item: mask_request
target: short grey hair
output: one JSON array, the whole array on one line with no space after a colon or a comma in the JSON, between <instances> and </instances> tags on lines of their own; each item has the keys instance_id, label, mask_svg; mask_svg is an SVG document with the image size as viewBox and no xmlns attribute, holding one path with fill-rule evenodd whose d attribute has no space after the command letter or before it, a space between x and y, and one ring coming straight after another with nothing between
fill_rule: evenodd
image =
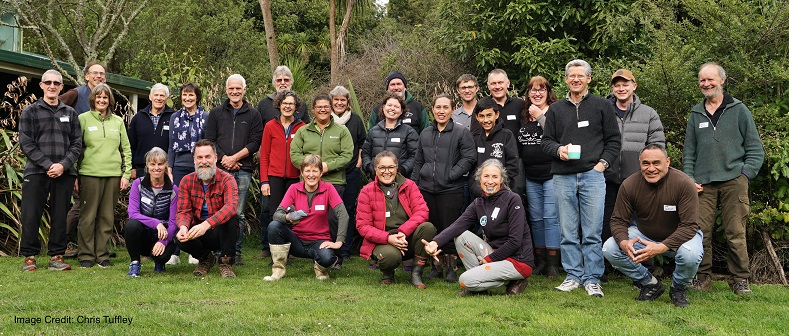
<instances>
[{"instance_id":1,"label":"short grey hair","mask_svg":"<svg viewBox=\"0 0 789 336\"><path fill-rule=\"evenodd\" d=\"M233 80L237 80L241 81L242 85L242 88L246 88L246 81L244 77L239 74L233 74L229 76L226 81L226 87L228 86L230 81Z\"/></svg>"},{"instance_id":2,"label":"short grey hair","mask_svg":"<svg viewBox=\"0 0 789 336\"><path fill-rule=\"evenodd\" d=\"M272 85L276 85L276 80L277 76L285 75L291 79L292 82L294 78L291 71L288 66L283 65L279 65L274 71L272 77Z\"/></svg>"},{"instance_id":3,"label":"short grey hair","mask_svg":"<svg viewBox=\"0 0 789 336\"><path fill-rule=\"evenodd\" d=\"M507 74L503 69L497 68L490 71L487 78L489 79L490 77L491 76L495 74L503 74L508 81L509 79Z\"/></svg>"},{"instance_id":4,"label":"short grey hair","mask_svg":"<svg viewBox=\"0 0 789 336\"><path fill-rule=\"evenodd\" d=\"M168 155L166 151L159 147L153 147L152 149L148 151L145 155L145 162L147 167L147 163L155 160L155 162L164 162L166 165L168 162Z\"/></svg>"},{"instance_id":5,"label":"short grey hair","mask_svg":"<svg viewBox=\"0 0 789 336\"><path fill-rule=\"evenodd\" d=\"M337 86L329 92L329 94L332 99L337 96L343 96L347 98L350 98L350 91L343 86Z\"/></svg>"},{"instance_id":6,"label":"short grey hair","mask_svg":"<svg viewBox=\"0 0 789 336\"><path fill-rule=\"evenodd\" d=\"M59 80L62 84L63 81L63 78L61 73L58 71L53 69L49 69L42 74L41 81L43 82L45 77L48 75L52 74L56 75L61 79Z\"/></svg>"},{"instance_id":7,"label":"short grey hair","mask_svg":"<svg viewBox=\"0 0 789 336\"><path fill-rule=\"evenodd\" d=\"M592 71L591 67L588 62L585 61L580 59L576 59L571 61L565 66L565 77L567 77L569 72L569 68L572 67L579 67L577 66L583 67L586 76L590 76L592 75Z\"/></svg>"},{"instance_id":8,"label":"short grey hair","mask_svg":"<svg viewBox=\"0 0 789 336\"><path fill-rule=\"evenodd\" d=\"M168 87L165 85L161 83L157 83L153 85L150 90L150 95L153 95L155 91L161 90L164 91L165 95L165 96L169 97L170 96L170 92Z\"/></svg>"},{"instance_id":9,"label":"short grey hair","mask_svg":"<svg viewBox=\"0 0 789 336\"><path fill-rule=\"evenodd\" d=\"M479 185L482 172L485 167L492 166L498 168L502 177L502 189L506 189L509 190L509 178L507 174L507 171L502 162L494 158L492 158L485 161L479 166L475 172L474 177L475 182Z\"/></svg>"},{"instance_id":10,"label":"short grey hair","mask_svg":"<svg viewBox=\"0 0 789 336\"><path fill-rule=\"evenodd\" d=\"M722 66L716 62L707 62L703 64L699 67L699 72L706 67L711 66L717 67L716 68L721 79L721 80L725 81L727 77L726 72Z\"/></svg>"}]
</instances>

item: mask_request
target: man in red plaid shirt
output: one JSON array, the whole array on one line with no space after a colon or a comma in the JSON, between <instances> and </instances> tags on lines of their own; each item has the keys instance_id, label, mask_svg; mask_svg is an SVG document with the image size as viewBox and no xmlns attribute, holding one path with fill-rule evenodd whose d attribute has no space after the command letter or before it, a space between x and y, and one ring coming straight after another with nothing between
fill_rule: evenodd
<instances>
[{"instance_id":1,"label":"man in red plaid shirt","mask_svg":"<svg viewBox=\"0 0 789 336\"><path fill-rule=\"evenodd\" d=\"M228 173L216 168L217 156L215 144L209 140L203 139L195 143L193 156L195 165L195 172L189 174L182 179L179 186L178 205L176 220L179 230L176 236L181 246L182 250L197 258L199 262L194 272L194 276L204 276L209 272L215 261L212 251L221 250L221 255L219 259L219 270L222 277L235 277L232 267L235 254L235 244L238 234L238 219L236 213L238 201L238 189L234 178Z\"/></svg>"}]
</instances>

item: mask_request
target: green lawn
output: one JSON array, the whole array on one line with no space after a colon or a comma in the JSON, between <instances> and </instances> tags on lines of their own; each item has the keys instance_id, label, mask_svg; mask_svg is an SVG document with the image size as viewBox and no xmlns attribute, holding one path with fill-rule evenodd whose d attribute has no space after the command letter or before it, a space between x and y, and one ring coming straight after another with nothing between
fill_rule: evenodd
<instances>
[{"instance_id":1,"label":"green lawn","mask_svg":"<svg viewBox=\"0 0 789 336\"><path fill-rule=\"evenodd\" d=\"M39 271L24 273L20 271L22 258L0 258L0 335L35 334L62 334L118 335L123 334L280 334L456 334L479 335L497 334L580 335L669 335L707 334L718 335L782 335L789 326L789 289L778 286L752 286L753 295L745 297L734 296L725 282L715 282L713 290L707 293L689 292L691 306L683 310L672 306L666 293L655 302L637 302L632 299L638 294L627 279L616 277L603 286L605 294L603 299L590 297L581 289L568 294L552 290L562 279L549 280L539 276L532 278L524 294L514 297L506 297L501 289L491 296L457 297L458 285L435 280L427 281L428 290L417 290L408 285L408 274L398 270L396 284L384 287L378 283L380 272L368 270L366 260L356 257L346 264L342 271L332 273L330 281L315 281L310 262L302 258L292 263L285 279L272 283L261 280L271 272L267 261L252 258L257 252L250 248L244 250L246 265L235 268L238 279L221 279L215 266L205 278L193 277L193 265L168 266L166 275L154 275L152 261L144 264L142 278L126 277L128 257L122 249L112 268L102 269L97 267L60 272L46 271L45 256L39 257ZM70 317L72 323L46 323L46 318ZM131 319L131 323L108 323L103 316ZM38 324L15 322L15 318L41 318ZM89 323L82 319L96 317L100 323Z\"/></svg>"}]
</instances>

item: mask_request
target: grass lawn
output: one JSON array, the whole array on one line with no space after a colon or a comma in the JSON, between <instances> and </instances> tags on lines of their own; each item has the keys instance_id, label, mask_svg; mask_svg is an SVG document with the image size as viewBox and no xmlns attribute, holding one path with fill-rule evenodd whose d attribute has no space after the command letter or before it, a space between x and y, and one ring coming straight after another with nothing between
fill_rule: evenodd
<instances>
[{"instance_id":1,"label":"grass lawn","mask_svg":"<svg viewBox=\"0 0 789 336\"><path fill-rule=\"evenodd\" d=\"M246 265L235 268L238 279L221 279L215 266L207 277L200 278L192 276L193 266L186 263L169 267L165 275L153 274L153 262L145 262L141 278L128 278L128 255L121 249L113 267L80 269L75 260L69 260L74 270L62 272L46 271L46 256L38 257L39 271L21 273L22 258L0 258L0 335L35 334L79 334L102 335L140 334L204 334L208 335L267 334L380 334L553 335L691 335L780 335L789 328L789 289L774 285L752 286L753 295L742 297L733 295L725 282L715 282L711 292L689 292L690 307L683 309L673 307L666 293L655 302L635 302L637 291L626 278L616 277L603 286L605 298L588 297L582 288L569 294L553 291L562 279L549 280L540 276L533 277L524 293L515 297L503 296L503 287L490 296L457 297L458 285L436 280L427 280L428 290L417 290L408 284L408 274L398 270L395 285L383 286L379 284L380 271L369 271L367 261L357 257L345 264L342 271L331 273L331 279L321 282L314 279L311 263L302 258L291 263L285 279L270 284L261 279L271 271L267 260L252 258L258 252L251 247L244 250ZM126 318L126 322L111 323L103 316ZM19 318L41 319L37 324L18 322ZM49 320L59 317L72 323L56 323Z\"/></svg>"}]
</instances>

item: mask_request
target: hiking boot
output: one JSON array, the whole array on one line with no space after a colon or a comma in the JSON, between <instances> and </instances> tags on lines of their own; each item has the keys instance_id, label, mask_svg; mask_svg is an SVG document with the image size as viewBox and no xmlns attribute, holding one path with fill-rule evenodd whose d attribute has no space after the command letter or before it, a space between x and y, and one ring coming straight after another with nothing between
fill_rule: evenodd
<instances>
[{"instance_id":1,"label":"hiking boot","mask_svg":"<svg viewBox=\"0 0 789 336\"><path fill-rule=\"evenodd\" d=\"M236 276L232 269L233 258L226 256L224 256L220 258L220 262L218 267L219 271L219 272L223 278L235 278Z\"/></svg>"},{"instance_id":2,"label":"hiking boot","mask_svg":"<svg viewBox=\"0 0 789 336\"><path fill-rule=\"evenodd\" d=\"M581 287L581 284L574 280L570 279L566 279L558 286L554 288L555 290L565 292L569 292L576 289Z\"/></svg>"},{"instance_id":3,"label":"hiking boot","mask_svg":"<svg viewBox=\"0 0 789 336\"><path fill-rule=\"evenodd\" d=\"M690 306L686 296L687 291L685 287L678 287L672 286L670 290L669 294L672 304L678 307L685 307Z\"/></svg>"},{"instance_id":4,"label":"hiking boot","mask_svg":"<svg viewBox=\"0 0 789 336\"><path fill-rule=\"evenodd\" d=\"M657 283L653 284L646 285L642 285L640 291L639 295L634 300L643 301L653 301L663 294L666 288L659 280Z\"/></svg>"},{"instance_id":5,"label":"hiking boot","mask_svg":"<svg viewBox=\"0 0 789 336\"><path fill-rule=\"evenodd\" d=\"M80 263L80 267L83 268L90 268L94 266L93 263L93 261L89 260L81 260Z\"/></svg>"},{"instance_id":6,"label":"hiking boot","mask_svg":"<svg viewBox=\"0 0 789 336\"><path fill-rule=\"evenodd\" d=\"M451 283L455 283L458 281L457 270L457 264L458 256L453 254L451 255L447 255L445 256L447 263L446 268L446 273L445 282Z\"/></svg>"},{"instance_id":7,"label":"hiking boot","mask_svg":"<svg viewBox=\"0 0 789 336\"><path fill-rule=\"evenodd\" d=\"M154 272L157 273L162 273L166 272L166 263L163 263L155 262L154 267Z\"/></svg>"},{"instance_id":8,"label":"hiking boot","mask_svg":"<svg viewBox=\"0 0 789 336\"><path fill-rule=\"evenodd\" d=\"M394 278L395 270L393 269L387 270L381 269L382 274L381 283L381 284L388 285L392 284L394 282Z\"/></svg>"},{"instance_id":9,"label":"hiking boot","mask_svg":"<svg viewBox=\"0 0 789 336\"><path fill-rule=\"evenodd\" d=\"M752 292L749 286L748 280L743 279L743 280L736 281L730 284L730 288L731 288L734 294L741 295L747 295L752 294Z\"/></svg>"},{"instance_id":10,"label":"hiking boot","mask_svg":"<svg viewBox=\"0 0 789 336\"><path fill-rule=\"evenodd\" d=\"M505 294L510 296L514 295L518 295L524 291L528 284L528 280L526 279L520 279L522 280L518 280L510 281L506 287Z\"/></svg>"},{"instance_id":11,"label":"hiking boot","mask_svg":"<svg viewBox=\"0 0 789 336\"><path fill-rule=\"evenodd\" d=\"M105 268L113 266L113 265L109 259L105 259L97 264L100 268Z\"/></svg>"},{"instance_id":12,"label":"hiking boot","mask_svg":"<svg viewBox=\"0 0 789 336\"><path fill-rule=\"evenodd\" d=\"M693 278L690 288L699 291L708 291L711 289L712 285L712 280L710 276L698 275L694 280Z\"/></svg>"},{"instance_id":13,"label":"hiking boot","mask_svg":"<svg viewBox=\"0 0 789 336\"><path fill-rule=\"evenodd\" d=\"M65 258L76 258L78 254L78 245L72 242L67 243L67 247L63 256Z\"/></svg>"},{"instance_id":14,"label":"hiking boot","mask_svg":"<svg viewBox=\"0 0 789 336\"><path fill-rule=\"evenodd\" d=\"M142 264L138 261L134 261L129 264L129 270L127 274L128 276L133 277L140 277L141 265Z\"/></svg>"},{"instance_id":15,"label":"hiking boot","mask_svg":"<svg viewBox=\"0 0 789 336\"><path fill-rule=\"evenodd\" d=\"M65 263L62 256L58 255L57 255L50 258L49 267L48 265L48 270L62 271L65 270L71 270L71 266L69 264Z\"/></svg>"},{"instance_id":16,"label":"hiking boot","mask_svg":"<svg viewBox=\"0 0 789 336\"><path fill-rule=\"evenodd\" d=\"M594 283L589 283L584 286L589 296L599 297L603 297L604 295L601 288L600 284Z\"/></svg>"},{"instance_id":17,"label":"hiking boot","mask_svg":"<svg viewBox=\"0 0 789 336\"><path fill-rule=\"evenodd\" d=\"M178 265L180 262L180 256L178 255L172 255L168 261L165 263L168 265Z\"/></svg>"},{"instance_id":18,"label":"hiking boot","mask_svg":"<svg viewBox=\"0 0 789 336\"><path fill-rule=\"evenodd\" d=\"M36 261L35 257L31 256L25 258L23 264L22 271L35 271L37 270Z\"/></svg>"},{"instance_id":19,"label":"hiking boot","mask_svg":"<svg viewBox=\"0 0 789 336\"><path fill-rule=\"evenodd\" d=\"M214 254L210 254L203 259L204 260L199 260L198 265L192 273L196 276L203 276L207 275L210 270L214 265L215 263L215 259L213 255Z\"/></svg>"},{"instance_id":20,"label":"hiking boot","mask_svg":"<svg viewBox=\"0 0 789 336\"><path fill-rule=\"evenodd\" d=\"M236 253L235 256L234 265L240 266L244 265L244 262L241 253L239 252L240 253Z\"/></svg>"},{"instance_id":21,"label":"hiking boot","mask_svg":"<svg viewBox=\"0 0 789 336\"><path fill-rule=\"evenodd\" d=\"M412 270L411 275L411 282L413 286L419 289L425 289L426 287L421 278L423 274L424 268L428 260L427 258L418 256L415 259L415 263Z\"/></svg>"}]
</instances>

